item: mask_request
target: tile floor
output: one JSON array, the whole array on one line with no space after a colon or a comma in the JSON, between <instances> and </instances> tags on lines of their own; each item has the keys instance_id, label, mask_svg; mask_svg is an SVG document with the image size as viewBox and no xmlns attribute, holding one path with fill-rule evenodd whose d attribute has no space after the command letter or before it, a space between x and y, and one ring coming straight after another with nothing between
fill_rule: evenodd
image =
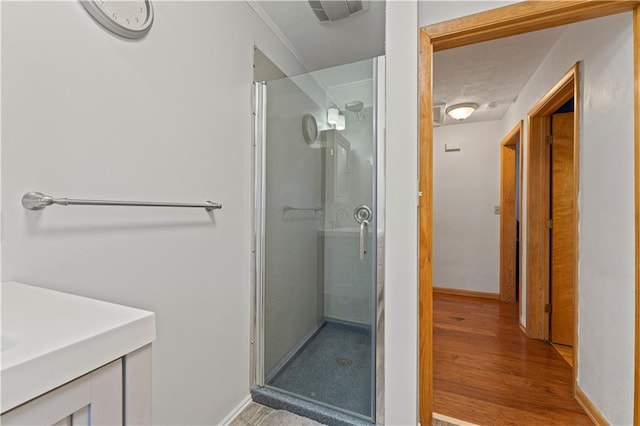
<instances>
[{"instance_id":1,"label":"tile floor","mask_svg":"<svg viewBox=\"0 0 640 426\"><path fill-rule=\"evenodd\" d=\"M285 425L306 426L322 426L322 424L307 418L299 416L284 410L276 410L254 402L250 402L243 410L228 426L281 426ZM473 426L471 423L459 422L455 419L434 413L433 426Z\"/></svg>"}]
</instances>

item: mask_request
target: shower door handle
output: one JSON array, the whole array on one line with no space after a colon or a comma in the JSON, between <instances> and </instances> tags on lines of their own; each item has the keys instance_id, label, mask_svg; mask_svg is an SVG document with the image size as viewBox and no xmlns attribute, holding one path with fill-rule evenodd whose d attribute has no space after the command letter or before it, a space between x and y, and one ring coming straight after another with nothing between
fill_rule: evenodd
<instances>
[{"instance_id":1,"label":"shower door handle","mask_svg":"<svg viewBox=\"0 0 640 426\"><path fill-rule=\"evenodd\" d=\"M365 259L366 251L366 236L368 228L368 224L369 224L367 220L362 220L360 227L360 260L364 260Z\"/></svg>"},{"instance_id":2,"label":"shower door handle","mask_svg":"<svg viewBox=\"0 0 640 426\"><path fill-rule=\"evenodd\" d=\"M372 218L373 214L372 210L369 206L362 204L364 205L357 206L354 211L354 218L358 224L360 222L360 260L364 260L366 253L366 234L368 230L369 222Z\"/></svg>"}]
</instances>

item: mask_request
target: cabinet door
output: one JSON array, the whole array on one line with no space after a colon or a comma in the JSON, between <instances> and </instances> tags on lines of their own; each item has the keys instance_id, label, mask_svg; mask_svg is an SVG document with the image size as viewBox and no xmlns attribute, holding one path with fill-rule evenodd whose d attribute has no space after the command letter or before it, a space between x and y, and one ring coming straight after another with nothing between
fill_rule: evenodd
<instances>
[{"instance_id":1,"label":"cabinet door","mask_svg":"<svg viewBox=\"0 0 640 426\"><path fill-rule=\"evenodd\" d=\"M88 405L68 416L55 423L53 426L88 426L90 423L89 410L90 406Z\"/></svg>"},{"instance_id":2,"label":"cabinet door","mask_svg":"<svg viewBox=\"0 0 640 426\"><path fill-rule=\"evenodd\" d=\"M121 425L123 417L122 394L122 363L120 359L111 363L37 398L4 414L0 418L0 423L5 426L22 425L74 425Z\"/></svg>"}]
</instances>

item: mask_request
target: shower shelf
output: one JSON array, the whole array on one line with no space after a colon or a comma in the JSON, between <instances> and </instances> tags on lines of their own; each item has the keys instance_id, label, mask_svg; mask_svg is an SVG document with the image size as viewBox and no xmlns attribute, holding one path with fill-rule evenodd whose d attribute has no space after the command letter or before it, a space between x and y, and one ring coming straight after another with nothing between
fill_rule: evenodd
<instances>
[{"instance_id":1,"label":"shower shelf","mask_svg":"<svg viewBox=\"0 0 640 426\"><path fill-rule=\"evenodd\" d=\"M290 211L311 211L318 212L324 210L322 209L324 208L320 207L302 208L290 206L283 206L283 213L286 213Z\"/></svg>"}]
</instances>

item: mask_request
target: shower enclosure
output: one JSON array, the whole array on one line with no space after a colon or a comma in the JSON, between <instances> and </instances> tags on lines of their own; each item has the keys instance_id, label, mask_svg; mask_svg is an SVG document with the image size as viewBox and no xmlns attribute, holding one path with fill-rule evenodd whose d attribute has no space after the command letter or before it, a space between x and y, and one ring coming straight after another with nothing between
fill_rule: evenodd
<instances>
[{"instance_id":1,"label":"shower enclosure","mask_svg":"<svg viewBox=\"0 0 640 426\"><path fill-rule=\"evenodd\" d=\"M384 200L382 152L384 129L384 61L382 57L291 77L255 84L255 267L252 394L255 401L303 414L325 423L341 423L336 418L365 422L382 423L383 357L383 298Z\"/></svg>"}]
</instances>

